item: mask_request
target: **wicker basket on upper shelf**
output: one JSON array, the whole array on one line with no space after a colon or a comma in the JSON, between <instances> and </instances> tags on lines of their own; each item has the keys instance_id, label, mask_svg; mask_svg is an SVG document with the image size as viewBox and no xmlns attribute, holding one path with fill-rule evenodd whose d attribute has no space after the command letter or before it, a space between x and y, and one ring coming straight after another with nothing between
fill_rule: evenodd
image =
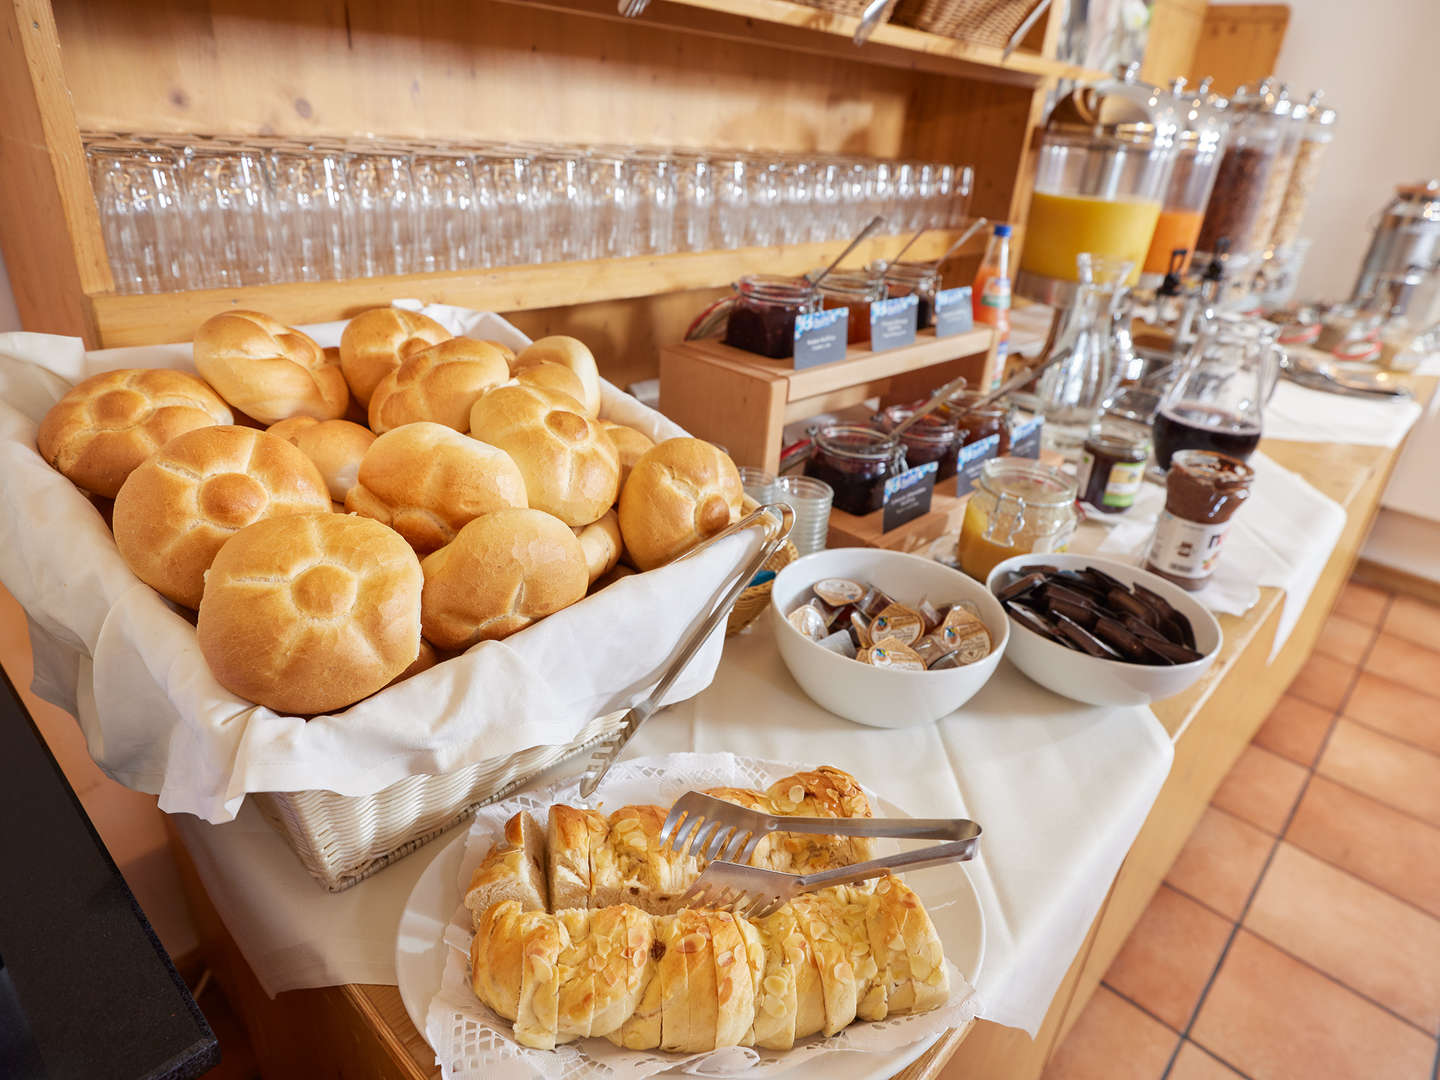
<instances>
[{"instance_id":1,"label":"wicker basket on upper shelf","mask_svg":"<svg viewBox=\"0 0 1440 1080\"><path fill-rule=\"evenodd\" d=\"M890 21L895 24L975 43L1003 48L1036 4L1038 0L899 0Z\"/></svg>"},{"instance_id":2,"label":"wicker basket on upper shelf","mask_svg":"<svg viewBox=\"0 0 1440 1080\"><path fill-rule=\"evenodd\" d=\"M836 14L858 18L862 15L868 4L868 0L793 0L798 4Z\"/></svg>"}]
</instances>

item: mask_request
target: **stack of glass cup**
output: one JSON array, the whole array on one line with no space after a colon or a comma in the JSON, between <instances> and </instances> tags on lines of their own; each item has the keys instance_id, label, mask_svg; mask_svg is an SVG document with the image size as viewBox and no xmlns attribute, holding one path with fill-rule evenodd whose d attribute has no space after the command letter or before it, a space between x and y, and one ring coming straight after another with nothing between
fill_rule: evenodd
<instances>
[{"instance_id":1,"label":"stack of glass cup","mask_svg":"<svg viewBox=\"0 0 1440 1080\"><path fill-rule=\"evenodd\" d=\"M800 475L780 476L775 482L775 499L790 505L796 514L790 537L801 557L825 549L827 545L829 520L834 491L823 481Z\"/></svg>"},{"instance_id":2,"label":"stack of glass cup","mask_svg":"<svg viewBox=\"0 0 1440 1080\"><path fill-rule=\"evenodd\" d=\"M837 240L853 234L878 213L894 233L960 224L966 213L970 170L952 164L833 155L530 144L467 145L454 142L100 134L85 136L91 176L118 293L147 293L289 281L310 281Z\"/></svg>"}]
</instances>

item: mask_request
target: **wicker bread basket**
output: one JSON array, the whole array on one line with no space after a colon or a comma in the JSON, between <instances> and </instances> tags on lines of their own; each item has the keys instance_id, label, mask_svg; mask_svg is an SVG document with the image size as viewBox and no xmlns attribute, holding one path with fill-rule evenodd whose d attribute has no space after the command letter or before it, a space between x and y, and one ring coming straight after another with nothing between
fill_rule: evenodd
<instances>
[{"instance_id":1,"label":"wicker bread basket","mask_svg":"<svg viewBox=\"0 0 1440 1080\"><path fill-rule=\"evenodd\" d=\"M892 23L974 43L1004 47L1036 4L1038 0L899 0L891 19Z\"/></svg>"},{"instance_id":2,"label":"wicker bread basket","mask_svg":"<svg viewBox=\"0 0 1440 1080\"><path fill-rule=\"evenodd\" d=\"M470 817L476 808L501 799L534 779L540 772L578 754L597 741L619 730L626 714L621 711L591 721L570 744L533 747L513 755L484 761L448 774L411 776L370 796L344 796L324 790L250 794L266 820L282 834L309 873L331 892L344 891Z\"/></svg>"},{"instance_id":3,"label":"wicker bread basket","mask_svg":"<svg viewBox=\"0 0 1440 1080\"><path fill-rule=\"evenodd\" d=\"M755 620L769 604L773 583L773 577L763 583L746 588L737 600L728 618L726 636L732 636L743 630ZM799 557L798 550L792 542L786 541L783 547L763 563L765 569L777 573Z\"/></svg>"}]
</instances>

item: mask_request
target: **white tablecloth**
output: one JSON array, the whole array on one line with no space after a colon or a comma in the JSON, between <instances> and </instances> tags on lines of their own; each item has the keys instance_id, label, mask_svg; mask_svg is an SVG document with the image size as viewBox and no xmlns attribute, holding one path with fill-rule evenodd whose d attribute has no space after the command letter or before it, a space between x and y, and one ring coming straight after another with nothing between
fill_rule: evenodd
<instances>
[{"instance_id":1,"label":"white tablecloth","mask_svg":"<svg viewBox=\"0 0 1440 1080\"><path fill-rule=\"evenodd\" d=\"M1035 1031L1170 769L1172 743L1147 708L1098 709L1067 701L1031 683L1006 662L968 707L937 724L902 730L870 729L839 719L804 698L777 656L765 618L748 632L729 641L715 683L700 696L653 718L628 748L627 756L690 750L721 750L785 761L837 764L917 816L971 816L985 827L983 854L971 868L987 921L987 955L978 985L985 1018ZM280 838L247 806L235 822L215 827L187 817L180 828L210 896L267 992L352 981L393 983L396 926L410 888L442 844L433 843L344 894L329 895L311 881Z\"/></svg>"},{"instance_id":2,"label":"white tablecloth","mask_svg":"<svg viewBox=\"0 0 1440 1080\"><path fill-rule=\"evenodd\" d=\"M1281 379L1264 410L1264 437L1280 440L1368 445L1396 447L1422 412L1421 406L1414 400L1369 399L1315 390Z\"/></svg>"}]
</instances>

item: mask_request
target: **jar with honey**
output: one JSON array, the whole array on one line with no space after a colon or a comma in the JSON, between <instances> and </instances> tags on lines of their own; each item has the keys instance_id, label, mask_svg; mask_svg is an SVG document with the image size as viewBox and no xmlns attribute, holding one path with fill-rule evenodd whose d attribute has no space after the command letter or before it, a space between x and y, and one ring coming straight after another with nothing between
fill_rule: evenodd
<instances>
[{"instance_id":1,"label":"jar with honey","mask_svg":"<svg viewBox=\"0 0 1440 1080\"><path fill-rule=\"evenodd\" d=\"M957 556L962 571L983 582L997 564L1016 555L1064 550L1078 525L1076 482L1056 468L1029 459L1004 457L986 462L966 509L957 546Z\"/></svg>"}]
</instances>

